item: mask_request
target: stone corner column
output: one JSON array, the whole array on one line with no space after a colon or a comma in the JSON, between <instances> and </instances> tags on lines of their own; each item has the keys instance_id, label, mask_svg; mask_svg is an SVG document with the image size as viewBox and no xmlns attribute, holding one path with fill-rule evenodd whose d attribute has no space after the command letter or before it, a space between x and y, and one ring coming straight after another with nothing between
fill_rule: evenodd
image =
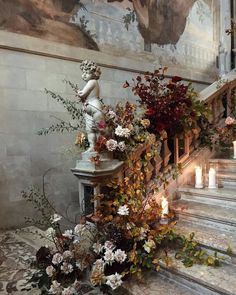
<instances>
[{"instance_id":1,"label":"stone corner column","mask_svg":"<svg viewBox=\"0 0 236 295\"><path fill-rule=\"evenodd\" d=\"M86 215L93 213L97 206L96 202L91 202L95 194L103 193L103 188L105 183L112 179L113 177L117 176L121 177L121 173L124 162L112 158L108 153L100 154L99 155L95 152L86 152L82 154L82 159L76 161L76 167L71 169L72 173L78 178L78 189L79 195L80 211ZM91 160L91 158L100 156L100 161L97 163Z\"/></svg>"}]
</instances>

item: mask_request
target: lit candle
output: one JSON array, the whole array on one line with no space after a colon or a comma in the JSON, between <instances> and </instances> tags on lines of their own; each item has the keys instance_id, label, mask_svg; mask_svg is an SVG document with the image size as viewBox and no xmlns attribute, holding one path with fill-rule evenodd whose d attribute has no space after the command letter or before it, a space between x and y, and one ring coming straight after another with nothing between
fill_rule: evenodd
<instances>
[{"instance_id":1,"label":"lit candle","mask_svg":"<svg viewBox=\"0 0 236 295\"><path fill-rule=\"evenodd\" d=\"M210 168L209 171L209 181L208 188L216 188L216 172L214 168Z\"/></svg>"},{"instance_id":2,"label":"lit candle","mask_svg":"<svg viewBox=\"0 0 236 295\"><path fill-rule=\"evenodd\" d=\"M169 212L168 208L168 204L167 197L166 199L163 195L162 198L162 203L161 201L162 210L162 218L166 217L165 216L166 214L167 216Z\"/></svg>"},{"instance_id":3,"label":"lit candle","mask_svg":"<svg viewBox=\"0 0 236 295\"><path fill-rule=\"evenodd\" d=\"M202 168L198 166L195 168L195 188L203 188L202 177Z\"/></svg>"},{"instance_id":4,"label":"lit candle","mask_svg":"<svg viewBox=\"0 0 236 295\"><path fill-rule=\"evenodd\" d=\"M236 159L236 141L233 141L234 151L234 157L232 158Z\"/></svg>"}]
</instances>

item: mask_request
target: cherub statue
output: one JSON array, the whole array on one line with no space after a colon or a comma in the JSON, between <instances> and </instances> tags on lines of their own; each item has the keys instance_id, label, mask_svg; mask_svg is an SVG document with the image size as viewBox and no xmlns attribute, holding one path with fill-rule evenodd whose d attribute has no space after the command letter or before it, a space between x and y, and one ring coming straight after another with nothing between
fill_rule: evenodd
<instances>
[{"instance_id":1,"label":"cherub statue","mask_svg":"<svg viewBox=\"0 0 236 295\"><path fill-rule=\"evenodd\" d=\"M101 101L99 97L100 93L100 89L98 81L99 77L100 79L101 71L100 69L93 61L85 60L81 63L80 67L83 73L82 75L82 79L87 82L83 89L78 91L78 95L82 102L85 113L85 119L86 131L89 144L89 148L85 152L90 152L94 151L95 143L98 137L101 133L100 125L98 124L104 122L104 116L102 110L102 105Z\"/></svg>"}]
</instances>

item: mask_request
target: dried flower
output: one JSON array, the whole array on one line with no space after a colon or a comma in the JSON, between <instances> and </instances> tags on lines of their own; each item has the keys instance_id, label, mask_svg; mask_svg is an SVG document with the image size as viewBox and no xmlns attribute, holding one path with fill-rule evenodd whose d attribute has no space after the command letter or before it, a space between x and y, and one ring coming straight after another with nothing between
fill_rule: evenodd
<instances>
[{"instance_id":1,"label":"dried flower","mask_svg":"<svg viewBox=\"0 0 236 295\"><path fill-rule=\"evenodd\" d=\"M228 116L225 121L225 124L228 125L232 125L236 124L236 120L233 118L229 116Z\"/></svg>"},{"instance_id":2,"label":"dried flower","mask_svg":"<svg viewBox=\"0 0 236 295\"><path fill-rule=\"evenodd\" d=\"M98 254L103 250L103 246L99 243L94 243L93 246L93 251L97 254Z\"/></svg>"},{"instance_id":3,"label":"dried flower","mask_svg":"<svg viewBox=\"0 0 236 295\"><path fill-rule=\"evenodd\" d=\"M126 148L126 145L124 141L122 141L118 143L118 146L119 150L123 152Z\"/></svg>"},{"instance_id":4,"label":"dried flower","mask_svg":"<svg viewBox=\"0 0 236 295\"><path fill-rule=\"evenodd\" d=\"M60 215L56 214L55 214L50 218L51 223L56 223L61 220L62 217Z\"/></svg>"},{"instance_id":5,"label":"dried flower","mask_svg":"<svg viewBox=\"0 0 236 295\"><path fill-rule=\"evenodd\" d=\"M112 288L112 290L114 290L120 286L121 286L122 282L121 277L122 279L122 275L121 275L116 272L114 275L107 276L106 279L106 284Z\"/></svg>"},{"instance_id":6,"label":"dried flower","mask_svg":"<svg viewBox=\"0 0 236 295\"><path fill-rule=\"evenodd\" d=\"M65 260L73 258L73 253L71 251L67 250L63 252L63 259Z\"/></svg>"},{"instance_id":7,"label":"dried flower","mask_svg":"<svg viewBox=\"0 0 236 295\"><path fill-rule=\"evenodd\" d=\"M150 253L152 249L156 248L156 244L155 243L152 239L148 239L145 243L143 247L147 253Z\"/></svg>"},{"instance_id":8,"label":"dried flower","mask_svg":"<svg viewBox=\"0 0 236 295\"><path fill-rule=\"evenodd\" d=\"M94 267L93 267L91 272L90 279L91 283L93 286L100 285L103 283L105 276L104 277L104 272L102 268Z\"/></svg>"},{"instance_id":9,"label":"dried flower","mask_svg":"<svg viewBox=\"0 0 236 295\"><path fill-rule=\"evenodd\" d=\"M143 127L148 128L150 125L150 120L148 119L142 119L140 122Z\"/></svg>"},{"instance_id":10,"label":"dried flower","mask_svg":"<svg viewBox=\"0 0 236 295\"><path fill-rule=\"evenodd\" d=\"M106 146L108 150L108 151L112 151L116 150L117 146L118 145L116 140L111 139L106 142Z\"/></svg>"},{"instance_id":11,"label":"dried flower","mask_svg":"<svg viewBox=\"0 0 236 295\"><path fill-rule=\"evenodd\" d=\"M46 237L51 238L55 236L56 232L52 227L49 227L46 231Z\"/></svg>"},{"instance_id":12,"label":"dried flower","mask_svg":"<svg viewBox=\"0 0 236 295\"><path fill-rule=\"evenodd\" d=\"M61 292L61 284L55 280L51 282L53 283L52 284L49 290L49 293L54 294L60 294Z\"/></svg>"},{"instance_id":13,"label":"dried flower","mask_svg":"<svg viewBox=\"0 0 236 295\"><path fill-rule=\"evenodd\" d=\"M127 205L122 205L124 206L120 206L117 213L120 215L129 215L129 209Z\"/></svg>"}]
</instances>

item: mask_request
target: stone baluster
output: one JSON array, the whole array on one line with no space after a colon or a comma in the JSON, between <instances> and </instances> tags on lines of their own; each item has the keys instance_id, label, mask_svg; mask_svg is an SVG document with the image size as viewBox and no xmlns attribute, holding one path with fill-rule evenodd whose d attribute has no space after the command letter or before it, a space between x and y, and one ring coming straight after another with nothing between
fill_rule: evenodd
<instances>
[{"instance_id":1,"label":"stone baluster","mask_svg":"<svg viewBox=\"0 0 236 295\"><path fill-rule=\"evenodd\" d=\"M169 149L168 144L168 139L166 135L166 138L163 139L162 152L163 168L165 171L168 167L169 161L170 160L171 152Z\"/></svg>"}]
</instances>

